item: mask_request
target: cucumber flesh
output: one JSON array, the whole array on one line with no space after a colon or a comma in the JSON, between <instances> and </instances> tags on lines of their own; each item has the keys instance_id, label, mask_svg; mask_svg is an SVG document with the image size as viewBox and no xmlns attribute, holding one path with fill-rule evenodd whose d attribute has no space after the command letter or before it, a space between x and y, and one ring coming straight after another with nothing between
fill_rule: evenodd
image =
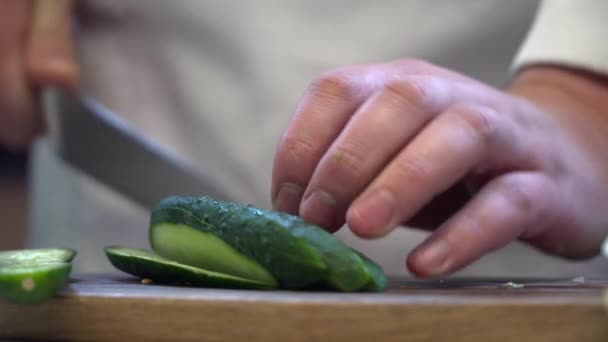
<instances>
[{"instance_id":1,"label":"cucumber flesh","mask_svg":"<svg viewBox=\"0 0 608 342\"><path fill-rule=\"evenodd\" d=\"M70 249L48 248L44 249L31 249L0 251L0 299L19 304L35 304L40 303L48 299L65 286L68 280L71 269L71 262L77 253Z\"/></svg>"},{"instance_id":2,"label":"cucumber flesh","mask_svg":"<svg viewBox=\"0 0 608 342\"><path fill-rule=\"evenodd\" d=\"M179 263L155 254L146 250L116 246L110 246L105 248L105 252L112 265L123 272L133 275L137 277L150 279L156 282L166 284L187 285L209 287L254 289L265 289L276 288L276 282L272 283L238 277L195 267Z\"/></svg>"},{"instance_id":3,"label":"cucumber flesh","mask_svg":"<svg viewBox=\"0 0 608 342\"><path fill-rule=\"evenodd\" d=\"M269 217L265 211L249 206L214 200L208 197L195 198L174 196L164 199L153 211L151 217L152 231L151 235L154 239L154 230L157 225L163 223L183 224L214 235L221 239L240 253L256 261L276 277L283 289L297 289L313 285L324 280L327 274L327 266L323 260L321 253L302 238L295 237L281 222Z\"/></svg>"},{"instance_id":4,"label":"cucumber flesh","mask_svg":"<svg viewBox=\"0 0 608 342\"><path fill-rule=\"evenodd\" d=\"M177 262L211 271L214 271L260 282L272 287L276 287L278 283L274 276L270 273L256 261L238 252L224 241L215 235L181 224L160 223L153 226L151 230L151 241L152 249L159 255Z\"/></svg>"},{"instance_id":5,"label":"cucumber flesh","mask_svg":"<svg viewBox=\"0 0 608 342\"><path fill-rule=\"evenodd\" d=\"M67 262L71 262L76 255L75 251L71 249L51 248L41 248L39 249L28 249L18 250L0 251L0 263L31 263L52 261Z\"/></svg>"},{"instance_id":6,"label":"cucumber flesh","mask_svg":"<svg viewBox=\"0 0 608 342\"><path fill-rule=\"evenodd\" d=\"M25 262L19 263L0 263L0 299L17 304L38 304L48 299L53 296L64 287L67 282L71 269L71 264L68 262L54 261L42 261L44 262L29 263Z\"/></svg>"}]
</instances>

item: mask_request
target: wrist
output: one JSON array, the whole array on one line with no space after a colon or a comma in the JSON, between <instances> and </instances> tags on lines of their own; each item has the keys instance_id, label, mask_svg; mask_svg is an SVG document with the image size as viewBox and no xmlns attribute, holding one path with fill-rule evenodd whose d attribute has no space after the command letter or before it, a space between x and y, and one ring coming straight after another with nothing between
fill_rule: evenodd
<instances>
[{"instance_id":1,"label":"wrist","mask_svg":"<svg viewBox=\"0 0 608 342\"><path fill-rule=\"evenodd\" d=\"M527 100L551 116L558 123L560 127L577 141L596 159L608 168L608 76L590 73L586 71L551 65L531 67L520 71L513 79L507 90L510 94Z\"/></svg>"}]
</instances>

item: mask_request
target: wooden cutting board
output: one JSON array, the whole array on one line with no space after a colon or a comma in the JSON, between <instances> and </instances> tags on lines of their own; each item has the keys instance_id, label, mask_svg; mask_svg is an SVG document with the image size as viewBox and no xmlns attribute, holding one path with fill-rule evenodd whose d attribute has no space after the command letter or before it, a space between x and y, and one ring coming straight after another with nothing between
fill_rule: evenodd
<instances>
[{"instance_id":1,"label":"wooden cutting board","mask_svg":"<svg viewBox=\"0 0 608 342\"><path fill-rule=\"evenodd\" d=\"M545 341L560 342L608 341L608 316L605 310L605 290L608 286L608 280L555 280L459 279L435 281L394 280L386 293L340 293L204 289L141 284L137 279L106 276L75 276L70 286L56 298L38 306L19 306L0 303L0 339L79 341L325 341L371 342L390 341L495 341Z\"/></svg>"}]
</instances>

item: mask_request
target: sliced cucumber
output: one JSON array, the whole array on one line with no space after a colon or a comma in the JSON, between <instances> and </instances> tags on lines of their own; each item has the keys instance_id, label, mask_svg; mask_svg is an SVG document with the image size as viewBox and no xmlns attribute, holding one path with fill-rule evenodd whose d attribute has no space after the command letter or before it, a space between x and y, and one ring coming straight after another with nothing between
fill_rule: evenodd
<instances>
[{"instance_id":1,"label":"sliced cucumber","mask_svg":"<svg viewBox=\"0 0 608 342\"><path fill-rule=\"evenodd\" d=\"M20 304L38 304L54 296L57 292L63 288L67 281L71 270L71 264L66 262L44 262L36 264L16 264L0 266L0 298L13 303Z\"/></svg>"},{"instance_id":2,"label":"sliced cucumber","mask_svg":"<svg viewBox=\"0 0 608 342\"><path fill-rule=\"evenodd\" d=\"M160 223L154 226L151 241L152 246L155 252L164 257L180 263L208 270L231 275L260 282L276 288L278 283L274 276L270 273L256 261L238 252L224 241L215 235L182 224Z\"/></svg>"},{"instance_id":3,"label":"sliced cucumber","mask_svg":"<svg viewBox=\"0 0 608 342\"><path fill-rule=\"evenodd\" d=\"M303 239L296 237L282 225L267 218L263 212L252 207L217 201L207 198L170 197L164 200L152 211L150 236L153 249L158 245L159 241L157 233L162 224L169 223L189 226L206 233L210 233L222 240L239 252L259 263L278 279L281 287L292 289L301 288L315 284L325 279L327 272L327 267L320 252Z\"/></svg>"},{"instance_id":4,"label":"sliced cucumber","mask_svg":"<svg viewBox=\"0 0 608 342\"><path fill-rule=\"evenodd\" d=\"M257 289L268 289L277 287L276 282L266 282L238 277L182 264L144 250L117 246L110 246L105 248L105 253L112 264L118 269L126 273L142 278L147 278L159 283L188 285L210 287L234 288Z\"/></svg>"},{"instance_id":5,"label":"sliced cucumber","mask_svg":"<svg viewBox=\"0 0 608 342\"><path fill-rule=\"evenodd\" d=\"M286 214L276 213L275 216L282 216L283 222L293 221L293 224L286 224L291 227L293 235L301 238L305 240L320 251L329 271L325 280L331 288L342 291L350 292L362 289L371 279L368 269L358 254L354 252L341 241L331 234L320 228L302 223L301 219Z\"/></svg>"},{"instance_id":6,"label":"sliced cucumber","mask_svg":"<svg viewBox=\"0 0 608 342\"><path fill-rule=\"evenodd\" d=\"M382 287L380 282L376 284L373 273L381 269L368 266L370 262L376 266L371 260L364 260L355 252L334 236L321 228L308 223L298 217L275 211L265 210L249 206L216 200L206 196L197 198L173 196L165 199L152 211L150 235L153 249L157 250L167 235L178 234L176 229L171 233L172 227L185 225L216 236L239 252L256 261L264 267L279 280L281 287L289 289L306 288L324 283L334 289L342 291L368 290ZM173 249L183 248L177 240L177 245ZM175 254L167 256L173 259ZM183 253L191 253L185 249ZM224 271L220 266L217 270Z\"/></svg>"},{"instance_id":7,"label":"sliced cucumber","mask_svg":"<svg viewBox=\"0 0 608 342\"><path fill-rule=\"evenodd\" d=\"M52 248L53 249L29 249L4 251L0 252L0 299L19 304L35 304L43 302L53 296L64 287L68 280L71 269L71 262L77 253L73 250Z\"/></svg>"},{"instance_id":8,"label":"sliced cucumber","mask_svg":"<svg viewBox=\"0 0 608 342\"><path fill-rule=\"evenodd\" d=\"M375 292L379 292L383 291L387 288L388 284L388 280L385 273L381 267L376 263L365 255L357 251L354 252L357 252L365 264L369 274L370 278L364 289Z\"/></svg>"}]
</instances>

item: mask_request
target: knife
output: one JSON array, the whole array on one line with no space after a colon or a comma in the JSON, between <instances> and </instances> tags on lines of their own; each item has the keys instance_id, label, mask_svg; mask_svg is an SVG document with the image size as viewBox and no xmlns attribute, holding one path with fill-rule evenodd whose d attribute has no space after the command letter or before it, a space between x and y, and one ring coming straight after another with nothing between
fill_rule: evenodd
<instances>
[{"instance_id":1,"label":"knife","mask_svg":"<svg viewBox=\"0 0 608 342\"><path fill-rule=\"evenodd\" d=\"M203 171L136 129L111 110L91 97L83 94L73 93L56 88L44 89L42 96L42 108L47 124L52 147L61 159L73 168L77 169L115 190L145 208L152 208L163 198L170 195L197 196L203 194L225 200L232 200L223 190L218 188Z\"/></svg>"}]
</instances>

